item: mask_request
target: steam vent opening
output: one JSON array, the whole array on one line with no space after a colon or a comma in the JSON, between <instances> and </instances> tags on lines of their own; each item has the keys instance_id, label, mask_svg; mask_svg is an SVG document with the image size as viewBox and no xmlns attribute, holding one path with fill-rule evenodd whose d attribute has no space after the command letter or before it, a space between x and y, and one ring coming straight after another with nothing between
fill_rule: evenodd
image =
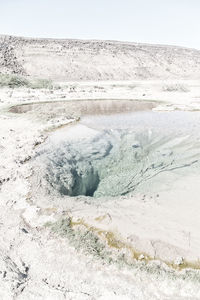
<instances>
[{"instance_id":1,"label":"steam vent opening","mask_svg":"<svg viewBox=\"0 0 200 300\"><path fill-rule=\"evenodd\" d=\"M96 198L125 196L131 194L138 193L151 194L154 192L158 194L165 191L166 186L173 188L173 183L189 174L198 174L200 157L199 149L200 145L200 136L197 124L200 120L200 115L195 113L183 112L164 112L160 113L149 111L136 112L108 115L85 115L78 124L58 130L51 135L47 144L39 156L39 161L43 163L45 173L44 177L50 192L55 191L63 196L69 196L73 197L84 196Z\"/></svg>"}]
</instances>

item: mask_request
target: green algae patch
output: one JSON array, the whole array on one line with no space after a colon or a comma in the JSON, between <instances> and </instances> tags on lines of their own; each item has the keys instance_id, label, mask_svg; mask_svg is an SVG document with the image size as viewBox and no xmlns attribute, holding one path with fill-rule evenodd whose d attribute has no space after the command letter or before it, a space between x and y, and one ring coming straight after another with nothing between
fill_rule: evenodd
<instances>
[{"instance_id":1,"label":"green algae patch","mask_svg":"<svg viewBox=\"0 0 200 300\"><path fill-rule=\"evenodd\" d=\"M82 250L87 254L91 254L95 257L101 259L102 259L106 262L111 262L112 260L111 256L111 252L107 250L105 246L99 238L93 231L86 228L84 230L80 228L74 228L74 227L79 224L74 223L70 217L69 217L62 219L54 223L46 223L45 227L49 227L55 234L58 234L63 237L66 237L71 245L75 247L78 251Z\"/></svg>"},{"instance_id":2,"label":"green algae patch","mask_svg":"<svg viewBox=\"0 0 200 300\"><path fill-rule=\"evenodd\" d=\"M84 221L84 219L79 219L75 221L70 217L65 218L61 219L54 223L46 223L44 226L50 228L52 232L68 239L71 245L75 247L78 251L83 250L87 254L91 254L95 257L103 260L108 263L116 263L129 266L133 266L137 261L143 264L147 265L151 262L157 262L159 261L168 267L172 270L176 271L193 270L200 271L200 261L194 262L189 262L185 260L179 264L175 264L174 262L166 261L160 259L155 257L151 257L146 253L138 251L131 245L125 242L118 236L114 233L110 231L103 230L100 228L91 225Z\"/></svg>"},{"instance_id":3,"label":"green algae patch","mask_svg":"<svg viewBox=\"0 0 200 300\"><path fill-rule=\"evenodd\" d=\"M54 233L58 234L63 237L67 237L71 245L75 246L76 250L83 250L87 253L92 254L108 262L113 262L122 261L122 259L124 263L132 264L135 260L141 260L147 262L153 260L153 258L144 253L137 251L130 245L120 240L113 232L100 229L100 228L92 226L87 223L82 219L75 221L71 220L73 219L69 217L60 220L55 223L46 223L45 226L50 228Z\"/></svg>"}]
</instances>

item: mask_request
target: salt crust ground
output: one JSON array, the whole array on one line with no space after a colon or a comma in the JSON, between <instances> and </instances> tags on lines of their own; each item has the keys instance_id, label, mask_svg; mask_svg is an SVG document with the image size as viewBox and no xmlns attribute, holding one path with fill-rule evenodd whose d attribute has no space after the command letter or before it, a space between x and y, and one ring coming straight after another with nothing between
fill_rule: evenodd
<instances>
[{"instance_id":1,"label":"salt crust ground","mask_svg":"<svg viewBox=\"0 0 200 300\"><path fill-rule=\"evenodd\" d=\"M189 201L182 201L181 207L178 200L172 203L170 208L151 201L141 203L140 199L124 199L120 218L115 213L115 201L110 207L107 203L100 207L92 208L86 204L69 204L70 212L63 211L61 207L55 210L42 199L36 203L32 202L29 177L33 173L31 159L37 150L37 146L45 140L48 134L48 130L74 121L70 114L65 117L49 113L39 118L33 114L13 114L6 112L11 105L36 102L78 99L126 99L155 100L159 102L156 110L200 110L200 83L193 81L168 82L148 81L134 82L119 82L77 83L63 84L61 89L53 91L46 90L6 89L0 90L0 183L0 268L0 299L133 299L200 299L200 283L187 274L182 276L180 270L176 275L170 276L170 270L160 274L135 267L129 268L125 266L121 268L114 264L105 264L82 251L78 252L74 247L70 245L67 239L52 233L43 226L48 222L58 221L58 217L69 215L75 220L85 218L89 224L108 230L112 229L117 235L118 229L133 241L150 254L156 250L152 246L152 240L158 240L157 251L168 253L167 259L174 261L182 256L197 260L200 248L199 225L198 216L199 204L195 202L191 204L186 191L182 191L182 183L177 183L177 196ZM130 209L130 205L132 209L134 222L126 223L126 211ZM187 183L191 184L198 179L189 177ZM99 221L95 221L95 217L105 216L109 216Z\"/></svg>"}]
</instances>

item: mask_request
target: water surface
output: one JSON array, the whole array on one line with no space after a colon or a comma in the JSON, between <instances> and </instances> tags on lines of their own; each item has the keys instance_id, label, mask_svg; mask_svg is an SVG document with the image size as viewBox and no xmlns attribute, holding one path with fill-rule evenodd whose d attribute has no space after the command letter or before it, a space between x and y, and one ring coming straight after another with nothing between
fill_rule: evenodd
<instances>
[{"instance_id":1,"label":"water surface","mask_svg":"<svg viewBox=\"0 0 200 300\"><path fill-rule=\"evenodd\" d=\"M47 146L40 155L40 159L45 164L46 180L49 185L49 189L53 189L62 195L66 195L75 197L81 195L97 198L104 197L114 197L138 193L158 193L162 190L170 189L176 180L192 174L200 175L200 112L160 112L144 111L140 112L105 115L89 115L82 117L79 124L61 129L50 136Z\"/></svg>"}]
</instances>

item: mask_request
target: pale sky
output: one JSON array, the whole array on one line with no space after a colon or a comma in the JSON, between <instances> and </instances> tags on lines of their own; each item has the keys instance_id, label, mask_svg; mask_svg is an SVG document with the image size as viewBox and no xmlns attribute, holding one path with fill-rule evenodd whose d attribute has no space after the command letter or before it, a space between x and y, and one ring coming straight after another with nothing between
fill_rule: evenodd
<instances>
[{"instance_id":1,"label":"pale sky","mask_svg":"<svg viewBox=\"0 0 200 300\"><path fill-rule=\"evenodd\" d=\"M95 39L116 40L138 42L161 44L177 45L196 48L200 49L200 0L0 0L0 34L6 34L30 37L74 38L83 39Z\"/></svg>"}]
</instances>

